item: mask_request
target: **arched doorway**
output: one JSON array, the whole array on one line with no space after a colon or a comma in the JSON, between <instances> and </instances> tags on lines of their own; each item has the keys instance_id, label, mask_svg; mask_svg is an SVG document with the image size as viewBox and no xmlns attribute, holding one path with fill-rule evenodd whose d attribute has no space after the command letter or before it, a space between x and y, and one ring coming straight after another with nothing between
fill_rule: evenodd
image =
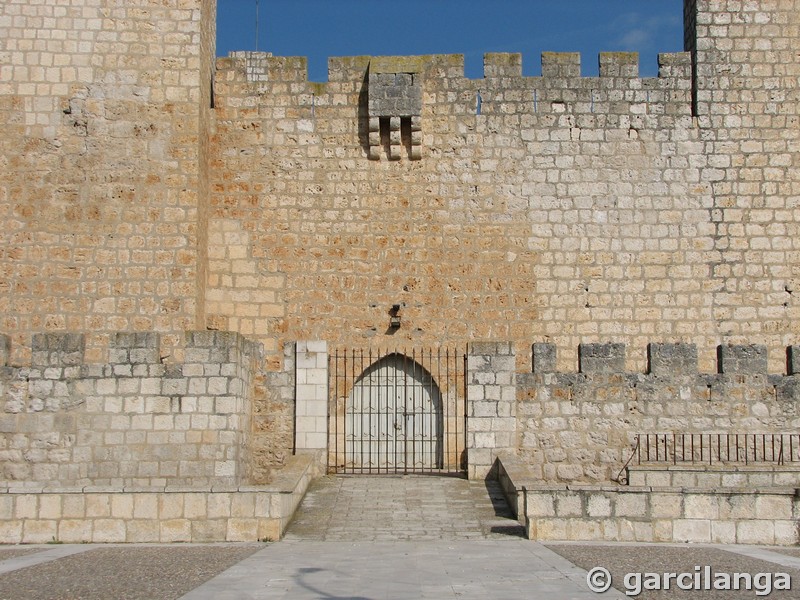
<instances>
[{"instance_id":1,"label":"arched doorway","mask_svg":"<svg viewBox=\"0 0 800 600\"><path fill-rule=\"evenodd\" d=\"M374 354L361 351L333 355L334 367L331 371L334 404L331 411L331 448L329 462L335 472L364 473L454 472L462 470L465 429L463 406L463 364L459 367L458 353L447 351Z\"/></svg>"}]
</instances>

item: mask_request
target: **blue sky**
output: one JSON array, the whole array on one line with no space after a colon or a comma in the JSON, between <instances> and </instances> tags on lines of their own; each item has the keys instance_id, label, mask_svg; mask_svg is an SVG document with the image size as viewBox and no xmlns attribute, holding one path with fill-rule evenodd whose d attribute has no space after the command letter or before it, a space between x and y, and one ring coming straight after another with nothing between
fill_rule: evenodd
<instances>
[{"instance_id":1,"label":"blue sky","mask_svg":"<svg viewBox=\"0 0 800 600\"><path fill-rule=\"evenodd\" d=\"M483 52L519 52L523 54L523 72L527 75L540 75L540 54L544 51L581 52L583 75L597 75L597 54L601 51L639 51L641 73L650 77L657 73L657 53L681 51L683 45L682 0L231 0L218 0L217 54L224 57L230 50L252 50L256 48L256 2L259 6L259 49L283 56L308 56L311 81L326 81L328 56L373 55L402 55L444 53L464 54L467 77L481 78Z\"/></svg>"}]
</instances>

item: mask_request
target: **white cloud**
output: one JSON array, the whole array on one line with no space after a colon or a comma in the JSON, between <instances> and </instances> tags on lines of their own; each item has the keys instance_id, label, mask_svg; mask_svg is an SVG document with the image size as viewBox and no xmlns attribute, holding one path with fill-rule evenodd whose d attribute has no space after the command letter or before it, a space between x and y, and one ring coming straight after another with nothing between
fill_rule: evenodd
<instances>
[{"instance_id":1,"label":"white cloud","mask_svg":"<svg viewBox=\"0 0 800 600\"><path fill-rule=\"evenodd\" d=\"M622 14L613 24L620 35L614 41L622 50L640 50L659 43L665 31L674 31L681 17L673 14L652 16L636 12Z\"/></svg>"}]
</instances>

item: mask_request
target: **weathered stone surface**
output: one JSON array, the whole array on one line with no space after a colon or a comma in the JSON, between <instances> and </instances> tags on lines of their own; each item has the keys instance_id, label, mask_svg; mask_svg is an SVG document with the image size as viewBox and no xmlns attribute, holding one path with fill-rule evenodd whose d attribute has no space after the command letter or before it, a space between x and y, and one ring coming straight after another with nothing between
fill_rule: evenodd
<instances>
[{"instance_id":1,"label":"weathered stone surface","mask_svg":"<svg viewBox=\"0 0 800 600\"><path fill-rule=\"evenodd\" d=\"M729 374L766 374L768 365L767 350L766 346L760 345L721 345L718 347L719 365L719 372Z\"/></svg>"},{"instance_id":2,"label":"weathered stone surface","mask_svg":"<svg viewBox=\"0 0 800 600\"><path fill-rule=\"evenodd\" d=\"M625 345L616 343L605 343L603 344L581 344L579 348L580 373L621 373L625 371Z\"/></svg>"}]
</instances>

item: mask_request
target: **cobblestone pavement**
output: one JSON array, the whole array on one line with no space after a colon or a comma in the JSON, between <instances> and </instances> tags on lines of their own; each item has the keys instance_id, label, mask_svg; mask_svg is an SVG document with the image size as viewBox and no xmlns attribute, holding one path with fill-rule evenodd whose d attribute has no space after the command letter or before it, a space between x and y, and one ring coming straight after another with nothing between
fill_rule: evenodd
<instances>
[{"instance_id":1,"label":"cobblestone pavement","mask_svg":"<svg viewBox=\"0 0 800 600\"><path fill-rule=\"evenodd\" d=\"M183 544L179 545L63 545L26 548L27 553L10 558L0 552L0 600L166 600L178 598L264 547L264 544L218 544L196 545Z\"/></svg>"},{"instance_id":2,"label":"cobblestone pavement","mask_svg":"<svg viewBox=\"0 0 800 600\"><path fill-rule=\"evenodd\" d=\"M679 588L675 580L671 580L669 589L651 590L644 589L636 597L640 600L692 599L697 598L727 600L749 599L765 596L778 599L800 599L800 559L788 556L783 549L775 548L766 549L743 546L709 546L703 545L605 544L565 543L547 543L546 546L572 563L588 571L596 567L605 567L612 575L614 588L622 592L634 591L637 586L636 578L629 579L626 586L626 575L630 573L682 573L699 574L701 590L684 590ZM738 590L732 589L724 590L704 589L705 583L704 574L706 566L710 567L712 574L748 573L751 577L751 590L747 590L743 579ZM761 573L770 574L770 581L775 573L789 574L792 590L767 589L767 580L763 578L756 583L755 575ZM695 585L692 581L686 580L685 585ZM709 587L714 588L713 574ZM641 576L642 588L645 577Z\"/></svg>"},{"instance_id":3,"label":"cobblestone pavement","mask_svg":"<svg viewBox=\"0 0 800 600\"><path fill-rule=\"evenodd\" d=\"M286 535L286 540L359 541L513 539L524 536L524 529L513 516L496 481L470 481L454 477L408 476L326 476L312 483Z\"/></svg>"},{"instance_id":4,"label":"cobblestone pavement","mask_svg":"<svg viewBox=\"0 0 800 600\"><path fill-rule=\"evenodd\" d=\"M128 599L132 600L349 599L525 600L535 598L587 600L626 598L625 575L631 573L695 572L695 567L708 565L719 573L788 573L793 591L773 591L769 598L800 598L800 558L796 549L664 544L537 543L520 538L521 529L511 516L497 485L454 478L418 477L325 477L314 482L284 541L270 544L68 545L0 547L0 600L61 600ZM644 591L637 597L644 600L667 598L754 598L756 592L674 590ZM603 595L594 594L587 586L587 571L598 566L609 569L615 586Z\"/></svg>"}]
</instances>

